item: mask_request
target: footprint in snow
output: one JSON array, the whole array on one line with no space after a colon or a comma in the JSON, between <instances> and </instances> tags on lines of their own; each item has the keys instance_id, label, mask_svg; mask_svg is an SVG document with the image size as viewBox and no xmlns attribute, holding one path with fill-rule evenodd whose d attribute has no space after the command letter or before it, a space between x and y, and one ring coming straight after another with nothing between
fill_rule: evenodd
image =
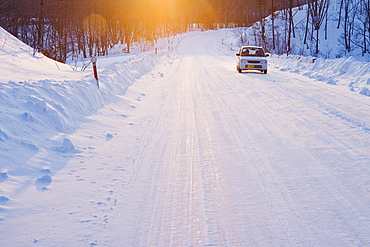
<instances>
[{"instance_id":1,"label":"footprint in snow","mask_svg":"<svg viewBox=\"0 0 370 247\"><path fill-rule=\"evenodd\" d=\"M8 177L7 173L6 172L2 172L1 174L0 172L0 183L4 182Z\"/></svg>"},{"instance_id":2,"label":"footprint in snow","mask_svg":"<svg viewBox=\"0 0 370 247\"><path fill-rule=\"evenodd\" d=\"M83 137L91 139L95 138L93 136L83 135Z\"/></svg>"},{"instance_id":3,"label":"footprint in snow","mask_svg":"<svg viewBox=\"0 0 370 247\"><path fill-rule=\"evenodd\" d=\"M51 150L57 151L63 153L76 153L77 151L74 146L71 140L67 138L64 138L63 141L62 146L56 147L55 147Z\"/></svg>"},{"instance_id":4,"label":"footprint in snow","mask_svg":"<svg viewBox=\"0 0 370 247\"><path fill-rule=\"evenodd\" d=\"M52 173L50 172L52 171L48 168L43 168L42 170L41 168L41 173L48 174Z\"/></svg>"},{"instance_id":5,"label":"footprint in snow","mask_svg":"<svg viewBox=\"0 0 370 247\"><path fill-rule=\"evenodd\" d=\"M25 112L25 114L24 112L22 116L25 121L33 121L33 118L31 114L27 112Z\"/></svg>"},{"instance_id":6,"label":"footprint in snow","mask_svg":"<svg viewBox=\"0 0 370 247\"><path fill-rule=\"evenodd\" d=\"M112 134L108 133L107 133L106 137L106 141L108 141L112 140L113 136Z\"/></svg>"},{"instance_id":7,"label":"footprint in snow","mask_svg":"<svg viewBox=\"0 0 370 247\"><path fill-rule=\"evenodd\" d=\"M0 196L0 205L5 205L9 200L10 199L5 196Z\"/></svg>"},{"instance_id":8,"label":"footprint in snow","mask_svg":"<svg viewBox=\"0 0 370 247\"><path fill-rule=\"evenodd\" d=\"M52 180L51 176L49 175L44 175L44 176L40 178L35 181L36 188L40 191L42 191L47 190L46 186L49 186L51 184Z\"/></svg>"}]
</instances>

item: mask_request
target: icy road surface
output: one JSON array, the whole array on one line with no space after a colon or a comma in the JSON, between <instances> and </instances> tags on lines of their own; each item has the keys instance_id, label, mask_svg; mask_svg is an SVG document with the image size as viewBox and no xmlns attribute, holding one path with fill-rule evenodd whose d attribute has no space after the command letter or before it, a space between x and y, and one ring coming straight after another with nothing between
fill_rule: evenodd
<instances>
[{"instance_id":1,"label":"icy road surface","mask_svg":"<svg viewBox=\"0 0 370 247\"><path fill-rule=\"evenodd\" d=\"M235 58L219 47L225 32L206 32L183 40L174 52L164 58L151 73L144 76L132 86L122 100L103 109L70 138L82 151L69 161L63 169L53 177L53 182L47 191L40 192L31 187L17 212L21 214L8 223L5 234L15 237L9 241L15 245L50 246L312 246L370 246L370 98L330 85L280 71L271 64L267 75L256 73L236 73Z\"/></svg>"}]
</instances>

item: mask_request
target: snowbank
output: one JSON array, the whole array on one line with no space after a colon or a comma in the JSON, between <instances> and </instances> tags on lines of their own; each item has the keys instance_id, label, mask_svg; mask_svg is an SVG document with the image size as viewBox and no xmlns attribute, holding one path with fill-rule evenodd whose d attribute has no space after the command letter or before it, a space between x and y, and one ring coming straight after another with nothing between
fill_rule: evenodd
<instances>
[{"instance_id":1,"label":"snowbank","mask_svg":"<svg viewBox=\"0 0 370 247\"><path fill-rule=\"evenodd\" d=\"M134 56L130 55L126 61L111 64L105 68L99 67L100 91L94 78L91 67L83 72L64 64L56 62L38 53L34 53L32 49L2 29L0 29L0 54L2 63L0 69L0 173L6 178L16 175L39 176L46 170L55 174L61 167L62 161L59 161L55 154L60 153L65 157L76 152L72 142L64 137L68 134L73 133L83 122L89 121L87 117L93 114L107 104L116 100L119 96L124 94L129 86L143 75L151 71L161 57L152 53L144 53Z\"/></svg>"},{"instance_id":2,"label":"snowbank","mask_svg":"<svg viewBox=\"0 0 370 247\"><path fill-rule=\"evenodd\" d=\"M370 63L359 61L353 57L333 59L324 59L309 57L293 56L295 55L285 56L272 55L269 59L271 66L280 70L298 74L333 85L338 85L347 87L352 91L360 93L370 97L369 89L370 87Z\"/></svg>"}]
</instances>

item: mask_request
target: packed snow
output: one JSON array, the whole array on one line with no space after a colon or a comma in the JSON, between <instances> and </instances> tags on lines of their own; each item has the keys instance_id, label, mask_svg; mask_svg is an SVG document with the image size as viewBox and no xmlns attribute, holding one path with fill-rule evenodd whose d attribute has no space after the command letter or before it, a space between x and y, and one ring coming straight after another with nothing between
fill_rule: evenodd
<instances>
[{"instance_id":1,"label":"packed snow","mask_svg":"<svg viewBox=\"0 0 370 247\"><path fill-rule=\"evenodd\" d=\"M170 38L172 47L162 46L157 54L152 50L130 54L116 53L111 56L98 58L99 89L90 64L86 70L80 69L90 61L67 65L58 63L36 52L1 29L0 34L0 196L0 246L265 246L365 246L370 244L370 114L370 65L352 57L326 60L308 57L271 55L268 75L253 72L240 74L236 72L236 38L231 29L204 32L196 31Z\"/></svg>"}]
</instances>

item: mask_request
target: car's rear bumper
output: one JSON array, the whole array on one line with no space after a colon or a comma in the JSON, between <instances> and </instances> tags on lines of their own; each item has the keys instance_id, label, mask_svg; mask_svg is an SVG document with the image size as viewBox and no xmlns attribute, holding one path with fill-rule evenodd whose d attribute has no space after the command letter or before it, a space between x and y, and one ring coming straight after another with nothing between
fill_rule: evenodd
<instances>
[{"instance_id":1,"label":"car's rear bumper","mask_svg":"<svg viewBox=\"0 0 370 247\"><path fill-rule=\"evenodd\" d=\"M251 63L250 63L247 61L242 61L237 65L238 69L243 70L260 70L262 71L267 70L268 64L267 66L267 62L262 62L258 61Z\"/></svg>"}]
</instances>

